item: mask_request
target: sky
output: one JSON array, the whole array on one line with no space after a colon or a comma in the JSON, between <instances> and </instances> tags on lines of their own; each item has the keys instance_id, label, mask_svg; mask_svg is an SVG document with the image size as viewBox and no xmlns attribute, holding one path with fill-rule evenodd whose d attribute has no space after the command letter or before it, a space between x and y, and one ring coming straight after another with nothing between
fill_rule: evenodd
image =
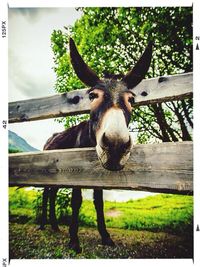
<instances>
[{"instance_id":1,"label":"sky","mask_svg":"<svg viewBox=\"0 0 200 267\"><path fill-rule=\"evenodd\" d=\"M81 16L81 12L74 9L76 8L9 8L9 31L8 48L9 66L8 83L9 91L8 89L9 102L34 98L49 96L55 94L54 87L56 77L52 67L54 66L53 59L53 53L51 49L50 37L54 29L58 30L59 29L64 30L63 26L73 25L76 20ZM42 151L42 149L46 141L53 133L62 131L64 129L62 125L52 119L38 121L9 124L9 130L13 131L23 138L32 146Z\"/></svg>"}]
</instances>

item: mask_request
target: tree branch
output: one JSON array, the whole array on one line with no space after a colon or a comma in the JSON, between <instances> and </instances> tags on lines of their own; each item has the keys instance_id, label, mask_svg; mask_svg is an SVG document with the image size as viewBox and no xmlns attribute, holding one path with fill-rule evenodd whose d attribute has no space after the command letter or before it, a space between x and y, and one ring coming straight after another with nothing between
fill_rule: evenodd
<instances>
[{"instance_id":1,"label":"tree branch","mask_svg":"<svg viewBox=\"0 0 200 267\"><path fill-rule=\"evenodd\" d=\"M180 114L178 109L172 101L172 104L174 108L175 115L177 116L181 129L182 133L182 140L185 141L191 141L192 139L189 133L185 124L183 116Z\"/></svg>"},{"instance_id":2,"label":"tree branch","mask_svg":"<svg viewBox=\"0 0 200 267\"><path fill-rule=\"evenodd\" d=\"M189 115L190 115L188 110L187 107L185 100L183 100L181 101L184 113L187 120L191 128L193 128L193 122L190 117Z\"/></svg>"}]
</instances>

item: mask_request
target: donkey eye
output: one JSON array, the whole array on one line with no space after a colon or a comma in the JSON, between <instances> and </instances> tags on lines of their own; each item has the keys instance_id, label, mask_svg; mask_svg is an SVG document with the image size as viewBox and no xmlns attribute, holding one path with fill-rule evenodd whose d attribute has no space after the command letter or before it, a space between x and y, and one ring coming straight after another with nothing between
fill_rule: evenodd
<instances>
[{"instance_id":1,"label":"donkey eye","mask_svg":"<svg viewBox=\"0 0 200 267\"><path fill-rule=\"evenodd\" d=\"M135 102L135 101L134 97L129 97L128 101L132 106Z\"/></svg>"},{"instance_id":2,"label":"donkey eye","mask_svg":"<svg viewBox=\"0 0 200 267\"><path fill-rule=\"evenodd\" d=\"M98 98L98 94L93 92L92 91L89 95L90 102L91 101L92 101L96 98Z\"/></svg>"}]
</instances>

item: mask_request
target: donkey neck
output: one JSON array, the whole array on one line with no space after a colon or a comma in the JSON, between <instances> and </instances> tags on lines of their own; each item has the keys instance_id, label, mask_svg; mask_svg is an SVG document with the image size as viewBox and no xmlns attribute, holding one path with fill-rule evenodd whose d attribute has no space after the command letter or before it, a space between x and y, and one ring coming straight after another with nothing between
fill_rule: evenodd
<instances>
[{"instance_id":1,"label":"donkey neck","mask_svg":"<svg viewBox=\"0 0 200 267\"><path fill-rule=\"evenodd\" d=\"M80 123L77 125L70 128L59 133L54 134L51 138L48 139L44 147L44 150L62 149L69 148L90 147L92 147L96 146L96 141L95 136L92 129L92 124L90 120L89 121L85 121Z\"/></svg>"}]
</instances>

